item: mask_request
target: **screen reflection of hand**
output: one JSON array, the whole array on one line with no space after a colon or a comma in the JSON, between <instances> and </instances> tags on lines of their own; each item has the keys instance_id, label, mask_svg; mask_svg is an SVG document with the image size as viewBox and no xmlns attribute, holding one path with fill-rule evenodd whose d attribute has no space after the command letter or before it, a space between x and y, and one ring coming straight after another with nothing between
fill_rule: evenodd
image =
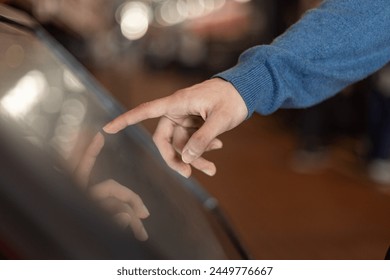
<instances>
[{"instance_id":1,"label":"screen reflection of hand","mask_svg":"<svg viewBox=\"0 0 390 280\"><path fill-rule=\"evenodd\" d=\"M98 201L101 206L108 211L113 214L117 222L124 227L130 226L135 236L139 240L144 241L148 239L148 235L141 220L146 218L149 216L149 212L139 195L138 195L127 187L120 184L113 179L109 179L93 186L88 187L89 178L97 158L104 145L105 141L104 136L99 132L93 139L83 155L75 172L76 178L81 187L85 188L94 200Z\"/></svg>"}]
</instances>

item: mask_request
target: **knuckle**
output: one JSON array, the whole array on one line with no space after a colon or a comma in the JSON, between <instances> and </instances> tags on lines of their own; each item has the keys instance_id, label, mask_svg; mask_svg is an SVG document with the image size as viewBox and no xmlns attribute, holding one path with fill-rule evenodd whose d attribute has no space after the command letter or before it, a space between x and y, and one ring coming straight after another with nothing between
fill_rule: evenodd
<instances>
[{"instance_id":1,"label":"knuckle","mask_svg":"<svg viewBox=\"0 0 390 280\"><path fill-rule=\"evenodd\" d=\"M113 185L115 182L115 180L111 178L109 179L108 179L104 182L107 184L104 184L110 186Z\"/></svg>"},{"instance_id":2,"label":"knuckle","mask_svg":"<svg viewBox=\"0 0 390 280\"><path fill-rule=\"evenodd\" d=\"M160 140L160 136L158 134L154 133L152 137L152 138L156 145Z\"/></svg>"},{"instance_id":3,"label":"knuckle","mask_svg":"<svg viewBox=\"0 0 390 280\"><path fill-rule=\"evenodd\" d=\"M160 132L162 131L155 131L155 132L152 137L152 138L156 145L157 144L158 144L162 142L165 138L165 136Z\"/></svg>"}]
</instances>

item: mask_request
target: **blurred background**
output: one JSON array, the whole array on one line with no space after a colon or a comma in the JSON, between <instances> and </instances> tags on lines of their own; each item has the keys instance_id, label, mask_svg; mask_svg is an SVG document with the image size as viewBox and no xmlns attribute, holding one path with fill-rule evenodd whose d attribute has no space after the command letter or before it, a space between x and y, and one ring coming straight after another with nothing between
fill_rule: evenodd
<instances>
[{"instance_id":1,"label":"blurred background","mask_svg":"<svg viewBox=\"0 0 390 280\"><path fill-rule=\"evenodd\" d=\"M390 65L367 79L349 87L335 97L309 109L301 110L282 110L268 117L256 115L236 129L223 135L224 150L209 153L208 158L216 163L218 170L216 177L210 178L198 172L193 175L209 192L217 198L252 257L258 259L383 259L390 241ZM128 108L156 98L168 95L179 89L192 85L234 65L240 53L251 46L269 43L309 10L322 2L311 0L70 0L2 0L31 14L59 41L91 71L98 81ZM157 120L144 122L145 127L152 132Z\"/></svg>"}]
</instances>

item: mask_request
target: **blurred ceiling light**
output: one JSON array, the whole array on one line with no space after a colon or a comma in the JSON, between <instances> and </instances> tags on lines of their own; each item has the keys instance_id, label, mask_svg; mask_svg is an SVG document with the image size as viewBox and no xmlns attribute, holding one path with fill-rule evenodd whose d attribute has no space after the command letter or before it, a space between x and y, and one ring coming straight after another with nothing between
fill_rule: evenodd
<instances>
[{"instance_id":1,"label":"blurred ceiling light","mask_svg":"<svg viewBox=\"0 0 390 280\"><path fill-rule=\"evenodd\" d=\"M72 126L77 126L81 124L84 119L86 112L86 108L85 106L80 100L72 98L73 99L66 100L62 106L62 110L60 120L65 124Z\"/></svg>"},{"instance_id":2,"label":"blurred ceiling light","mask_svg":"<svg viewBox=\"0 0 390 280\"><path fill-rule=\"evenodd\" d=\"M186 2L187 6L188 18L190 18L190 19L199 17L205 14L205 5L203 0L187 0Z\"/></svg>"},{"instance_id":3,"label":"blurred ceiling light","mask_svg":"<svg viewBox=\"0 0 390 280\"><path fill-rule=\"evenodd\" d=\"M85 89L84 85L80 82L78 78L71 72L67 69L65 69L63 75L63 79L65 87L69 90L73 92L83 92Z\"/></svg>"},{"instance_id":4,"label":"blurred ceiling light","mask_svg":"<svg viewBox=\"0 0 390 280\"><path fill-rule=\"evenodd\" d=\"M61 115L58 119L54 133L54 135L51 142L55 149L61 153L65 158L68 158L75 147L77 140L80 135L81 128L87 109L84 103L83 99L72 98L65 101L62 105L61 111Z\"/></svg>"},{"instance_id":5,"label":"blurred ceiling light","mask_svg":"<svg viewBox=\"0 0 390 280\"><path fill-rule=\"evenodd\" d=\"M189 12L188 9L188 1L186 0L178 0L176 4L176 8L178 13L184 18L186 18L187 17Z\"/></svg>"},{"instance_id":6,"label":"blurred ceiling light","mask_svg":"<svg viewBox=\"0 0 390 280\"><path fill-rule=\"evenodd\" d=\"M163 2L157 11L156 16L156 21L161 25L165 26L169 26L181 23L189 19L193 19L201 17L206 15L218 9L222 8L225 4L227 0L168 0Z\"/></svg>"},{"instance_id":7,"label":"blurred ceiling light","mask_svg":"<svg viewBox=\"0 0 390 280\"><path fill-rule=\"evenodd\" d=\"M132 2L128 2L119 7L117 15L117 19L120 24L121 31L124 37L130 40L136 40L142 38L146 33L148 29L151 18L151 11L150 7L146 4L137 0Z\"/></svg>"},{"instance_id":8,"label":"blurred ceiling light","mask_svg":"<svg viewBox=\"0 0 390 280\"><path fill-rule=\"evenodd\" d=\"M179 3L184 2L182 1L165 1L160 7L157 12L156 17L156 21L160 24L164 26L169 26L181 23L182 22L186 19L186 7L182 5L182 7Z\"/></svg>"},{"instance_id":9,"label":"blurred ceiling light","mask_svg":"<svg viewBox=\"0 0 390 280\"><path fill-rule=\"evenodd\" d=\"M202 5L202 6L206 14L212 12L215 8L216 4L215 2L217 1L213 0L204 0L199 3Z\"/></svg>"},{"instance_id":10,"label":"blurred ceiling light","mask_svg":"<svg viewBox=\"0 0 390 280\"><path fill-rule=\"evenodd\" d=\"M7 93L0 101L1 107L7 111L11 116L16 117L24 117L32 108L36 103L40 101L47 91L48 87L48 83L43 73L37 70L34 70L29 72L19 80L15 86L10 90Z\"/></svg>"},{"instance_id":11,"label":"blurred ceiling light","mask_svg":"<svg viewBox=\"0 0 390 280\"><path fill-rule=\"evenodd\" d=\"M214 4L214 9L219 9L223 7L226 3L226 0L213 0Z\"/></svg>"},{"instance_id":12,"label":"blurred ceiling light","mask_svg":"<svg viewBox=\"0 0 390 280\"><path fill-rule=\"evenodd\" d=\"M70 158L71 153L75 146L77 139L79 135L79 128L66 125L67 124L61 124L55 127L54 136L51 140L51 143L58 152L66 159Z\"/></svg>"}]
</instances>

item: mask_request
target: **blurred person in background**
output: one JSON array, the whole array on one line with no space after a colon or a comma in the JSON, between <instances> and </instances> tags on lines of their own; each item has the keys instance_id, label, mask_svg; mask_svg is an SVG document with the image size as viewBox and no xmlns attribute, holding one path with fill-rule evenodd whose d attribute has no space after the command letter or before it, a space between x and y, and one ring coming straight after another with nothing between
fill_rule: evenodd
<instances>
[{"instance_id":1,"label":"blurred person in background","mask_svg":"<svg viewBox=\"0 0 390 280\"><path fill-rule=\"evenodd\" d=\"M213 163L203 158L203 152L222 147L222 142L217 138L220 134L236 127L255 112L265 115L270 114L280 108L299 108L311 106L332 96L347 86L366 77L386 64L390 59L390 14L390 3L386 0L367 1L363 0L328 0L309 12L286 32L277 38L269 45L257 46L248 50L241 55L237 65L204 82L176 92L172 95L143 104L118 117L104 128L108 133L115 133L128 126L149 118L161 117L154 135L154 140L167 164L185 177L190 177L192 167L200 170L209 175L214 175L217 169Z\"/></svg>"}]
</instances>

